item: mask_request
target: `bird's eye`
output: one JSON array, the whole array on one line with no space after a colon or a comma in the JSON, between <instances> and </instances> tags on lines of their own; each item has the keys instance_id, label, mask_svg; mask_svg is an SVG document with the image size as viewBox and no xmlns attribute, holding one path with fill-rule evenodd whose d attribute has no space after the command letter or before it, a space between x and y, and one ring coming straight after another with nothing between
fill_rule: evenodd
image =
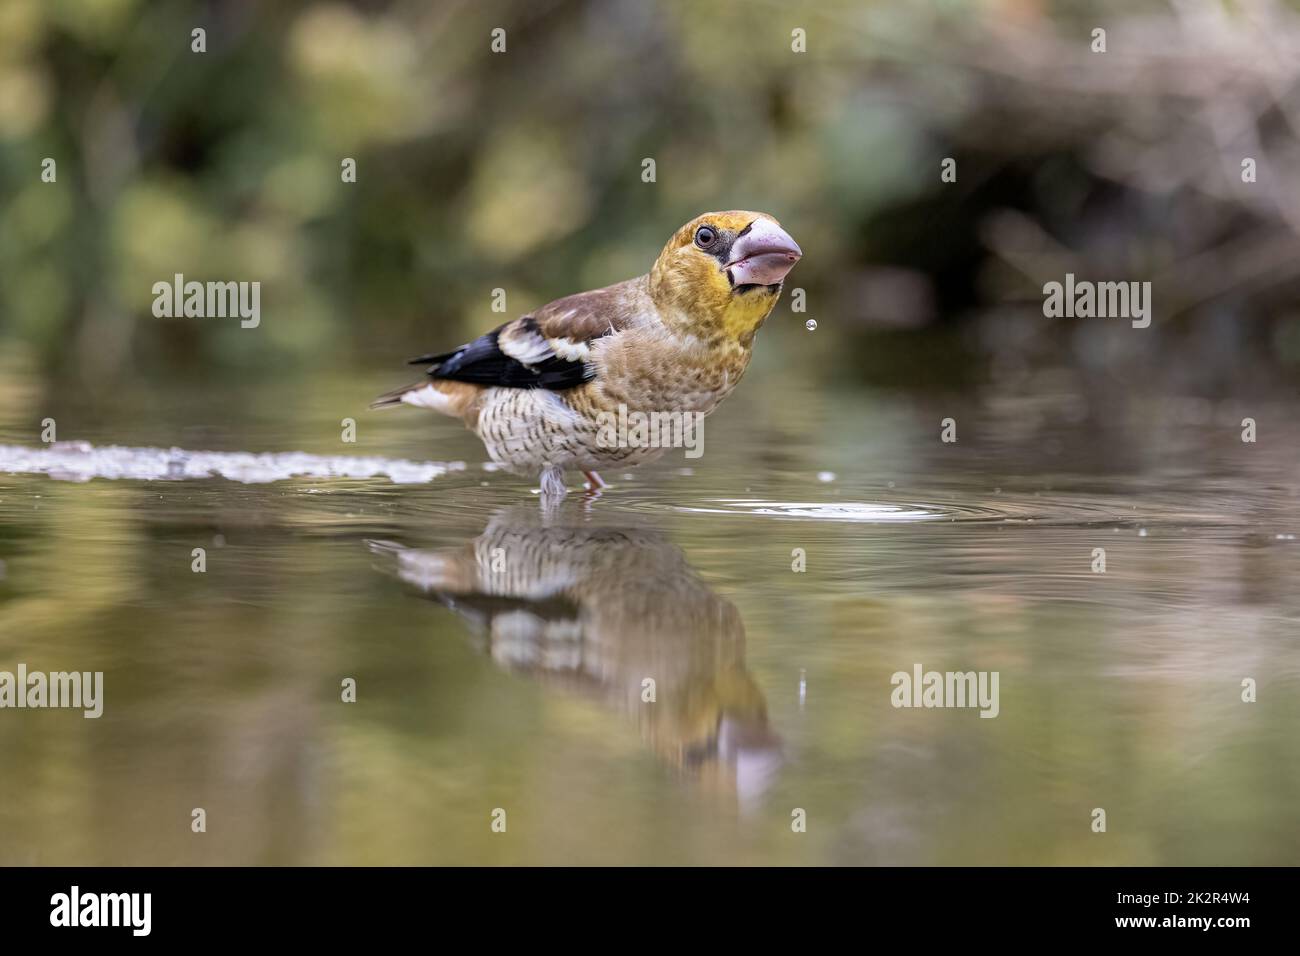
<instances>
[{"instance_id":1,"label":"bird's eye","mask_svg":"<svg viewBox=\"0 0 1300 956\"><path fill-rule=\"evenodd\" d=\"M717 234L715 230L708 226L701 226L697 231L695 235L695 242L701 248L707 248L716 242L717 238Z\"/></svg>"}]
</instances>

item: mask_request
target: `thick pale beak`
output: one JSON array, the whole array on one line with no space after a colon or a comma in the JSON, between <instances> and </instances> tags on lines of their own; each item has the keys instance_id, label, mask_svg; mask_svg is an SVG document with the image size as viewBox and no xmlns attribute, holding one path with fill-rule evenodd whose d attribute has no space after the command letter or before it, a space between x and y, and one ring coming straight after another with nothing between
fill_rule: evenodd
<instances>
[{"instance_id":1,"label":"thick pale beak","mask_svg":"<svg viewBox=\"0 0 1300 956\"><path fill-rule=\"evenodd\" d=\"M725 267L734 286L751 285L770 285L780 283L802 256L801 249L786 232L770 220L758 219L753 222L745 233L737 238L732 247L731 260Z\"/></svg>"}]
</instances>

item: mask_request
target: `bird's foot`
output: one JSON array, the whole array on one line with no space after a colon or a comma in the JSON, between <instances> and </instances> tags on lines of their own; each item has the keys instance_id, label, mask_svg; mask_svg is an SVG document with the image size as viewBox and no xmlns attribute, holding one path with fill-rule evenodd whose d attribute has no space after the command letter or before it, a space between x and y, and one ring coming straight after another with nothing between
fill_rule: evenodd
<instances>
[{"instance_id":1,"label":"bird's foot","mask_svg":"<svg viewBox=\"0 0 1300 956\"><path fill-rule=\"evenodd\" d=\"M584 471L583 473L587 490L598 494L601 489L608 487L606 483L596 471Z\"/></svg>"}]
</instances>

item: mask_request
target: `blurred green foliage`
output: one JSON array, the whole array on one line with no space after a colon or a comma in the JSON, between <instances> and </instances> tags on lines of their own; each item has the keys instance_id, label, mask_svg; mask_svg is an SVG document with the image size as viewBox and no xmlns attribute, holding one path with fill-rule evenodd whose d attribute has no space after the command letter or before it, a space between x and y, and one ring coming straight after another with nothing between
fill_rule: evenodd
<instances>
[{"instance_id":1,"label":"blurred green foliage","mask_svg":"<svg viewBox=\"0 0 1300 956\"><path fill-rule=\"evenodd\" d=\"M8 0L0 6L0 342L28 348L37 366L108 377L178 368L242 369L383 361L465 337L504 319L490 311L492 289L505 288L511 315L558 296L643 273L672 229L704 209L761 208L785 222L808 254L795 275L824 331L865 360L877 341L1016 309L1033 318L1043 282L1069 269L1119 279L1156 279L1170 329L1187 314L1228 322L1263 316L1248 336L1227 335L1231 346L1293 363L1300 354L1291 213L1269 207L1292 143L1272 136L1289 116L1298 72L1288 62L1263 74L1263 43L1289 52L1300 33L1292 7L1204 3L1220 44L1207 54L1184 8L1157 2L1078 5L1037 0L953 0L931 3L531 0L266 4L67 0ZM227 321L153 317L151 286L178 273L197 280L261 280L263 322L255 333ZM1233 139L1250 125L1260 150L1274 149L1273 184L1246 195L1231 188ZM1039 312L1029 337L998 323L964 344L989 352L1058 350L1031 342L1046 324ZM1229 261L1223 286L1196 284L1239 239L1280 262L1260 272ZM1195 112L1226 88L1246 115L1224 143ZM1192 84L1137 82L1154 68L1195 71ZM1087 49L1093 23L1109 25L1111 49L1103 58ZM1280 119L1244 95L1254 82L1271 89ZM1141 164L1157 146L1175 153L1163 178ZM946 155L959 159L959 182L942 184L938 166ZM40 181L43 158L57 160L57 183ZM642 159L656 159L657 182L641 182ZM191 30L206 29L206 53L191 51ZM342 182L340 162L356 159L357 182ZM1219 59L1246 72L1214 81ZM491 51L491 32L506 30L506 52ZM806 30L807 53L792 51L794 29ZM1206 354L1224 355L1217 331Z\"/></svg>"}]
</instances>

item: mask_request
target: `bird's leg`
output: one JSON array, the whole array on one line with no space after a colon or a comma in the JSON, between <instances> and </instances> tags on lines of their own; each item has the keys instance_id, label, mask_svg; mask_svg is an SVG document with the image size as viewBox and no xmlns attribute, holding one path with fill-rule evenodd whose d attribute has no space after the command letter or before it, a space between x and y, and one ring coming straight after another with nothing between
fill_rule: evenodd
<instances>
[{"instance_id":1,"label":"bird's leg","mask_svg":"<svg viewBox=\"0 0 1300 956\"><path fill-rule=\"evenodd\" d=\"M595 471L583 472L586 479L584 493L582 497L583 512L590 512L595 501L601 497L603 488L608 487Z\"/></svg>"},{"instance_id":2,"label":"bird's leg","mask_svg":"<svg viewBox=\"0 0 1300 956\"><path fill-rule=\"evenodd\" d=\"M561 499L568 493L564 481L564 473L562 468L557 466L548 466L542 470L539 481L541 497L545 499Z\"/></svg>"}]
</instances>

